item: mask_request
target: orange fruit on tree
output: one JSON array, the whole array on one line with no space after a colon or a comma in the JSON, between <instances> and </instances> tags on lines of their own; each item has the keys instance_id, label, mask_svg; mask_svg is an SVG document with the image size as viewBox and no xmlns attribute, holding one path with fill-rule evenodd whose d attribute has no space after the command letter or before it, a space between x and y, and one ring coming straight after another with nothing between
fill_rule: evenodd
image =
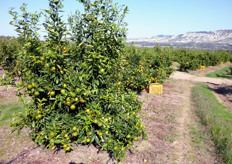
<instances>
[{"instance_id":1,"label":"orange fruit on tree","mask_svg":"<svg viewBox=\"0 0 232 164\"><path fill-rule=\"evenodd\" d=\"M84 103L84 99L82 97L80 101L82 102L80 103Z\"/></svg>"},{"instance_id":2,"label":"orange fruit on tree","mask_svg":"<svg viewBox=\"0 0 232 164\"><path fill-rule=\"evenodd\" d=\"M73 137L77 137L78 136L78 132L74 132L73 135Z\"/></svg>"},{"instance_id":3,"label":"orange fruit on tree","mask_svg":"<svg viewBox=\"0 0 232 164\"><path fill-rule=\"evenodd\" d=\"M54 132L50 132L49 136L52 138L55 137L55 133Z\"/></svg>"},{"instance_id":4,"label":"orange fruit on tree","mask_svg":"<svg viewBox=\"0 0 232 164\"><path fill-rule=\"evenodd\" d=\"M98 124L99 127L102 127L103 124L100 122Z\"/></svg>"},{"instance_id":5,"label":"orange fruit on tree","mask_svg":"<svg viewBox=\"0 0 232 164\"><path fill-rule=\"evenodd\" d=\"M42 117L41 113L40 115L39 113L36 117L36 119L41 119Z\"/></svg>"},{"instance_id":6,"label":"orange fruit on tree","mask_svg":"<svg viewBox=\"0 0 232 164\"><path fill-rule=\"evenodd\" d=\"M55 91L51 91L50 94L51 96L55 96Z\"/></svg>"},{"instance_id":7,"label":"orange fruit on tree","mask_svg":"<svg viewBox=\"0 0 232 164\"><path fill-rule=\"evenodd\" d=\"M87 138L86 141L88 144L90 142L90 138Z\"/></svg>"},{"instance_id":8,"label":"orange fruit on tree","mask_svg":"<svg viewBox=\"0 0 232 164\"><path fill-rule=\"evenodd\" d=\"M64 72L62 69L60 72L63 76Z\"/></svg>"},{"instance_id":9,"label":"orange fruit on tree","mask_svg":"<svg viewBox=\"0 0 232 164\"><path fill-rule=\"evenodd\" d=\"M65 92L65 89L61 89L61 93L64 94L65 94L66 90Z\"/></svg>"},{"instance_id":10,"label":"orange fruit on tree","mask_svg":"<svg viewBox=\"0 0 232 164\"><path fill-rule=\"evenodd\" d=\"M98 123L98 120L96 118L93 122L96 124Z\"/></svg>"},{"instance_id":11,"label":"orange fruit on tree","mask_svg":"<svg viewBox=\"0 0 232 164\"><path fill-rule=\"evenodd\" d=\"M98 132L98 135L101 136L102 136L102 132Z\"/></svg>"},{"instance_id":12,"label":"orange fruit on tree","mask_svg":"<svg viewBox=\"0 0 232 164\"><path fill-rule=\"evenodd\" d=\"M70 108L71 110L75 110L76 108L76 106L75 105L71 105Z\"/></svg>"},{"instance_id":13,"label":"orange fruit on tree","mask_svg":"<svg viewBox=\"0 0 232 164\"><path fill-rule=\"evenodd\" d=\"M67 88L67 84L64 83L63 86L63 88Z\"/></svg>"},{"instance_id":14,"label":"orange fruit on tree","mask_svg":"<svg viewBox=\"0 0 232 164\"><path fill-rule=\"evenodd\" d=\"M70 147L66 147L65 149L66 151L70 151L72 149Z\"/></svg>"},{"instance_id":15,"label":"orange fruit on tree","mask_svg":"<svg viewBox=\"0 0 232 164\"><path fill-rule=\"evenodd\" d=\"M18 84L18 86L22 86L23 85L22 81L19 81Z\"/></svg>"},{"instance_id":16,"label":"orange fruit on tree","mask_svg":"<svg viewBox=\"0 0 232 164\"><path fill-rule=\"evenodd\" d=\"M102 69L99 71L103 73L103 72L106 70Z\"/></svg>"},{"instance_id":17,"label":"orange fruit on tree","mask_svg":"<svg viewBox=\"0 0 232 164\"><path fill-rule=\"evenodd\" d=\"M39 91L36 91L34 94L35 96L39 96L40 95Z\"/></svg>"},{"instance_id":18,"label":"orange fruit on tree","mask_svg":"<svg viewBox=\"0 0 232 164\"><path fill-rule=\"evenodd\" d=\"M138 141L138 137L134 137L133 139L134 141Z\"/></svg>"},{"instance_id":19,"label":"orange fruit on tree","mask_svg":"<svg viewBox=\"0 0 232 164\"><path fill-rule=\"evenodd\" d=\"M49 63L47 63L46 62L45 67L49 67Z\"/></svg>"},{"instance_id":20,"label":"orange fruit on tree","mask_svg":"<svg viewBox=\"0 0 232 164\"><path fill-rule=\"evenodd\" d=\"M27 89L28 87L28 89L32 89L33 86L32 85L28 85Z\"/></svg>"},{"instance_id":21,"label":"orange fruit on tree","mask_svg":"<svg viewBox=\"0 0 232 164\"><path fill-rule=\"evenodd\" d=\"M53 66L51 69L52 72L55 72L56 70L57 69Z\"/></svg>"},{"instance_id":22,"label":"orange fruit on tree","mask_svg":"<svg viewBox=\"0 0 232 164\"><path fill-rule=\"evenodd\" d=\"M86 109L86 112L87 114L90 113L90 109Z\"/></svg>"},{"instance_id":23,"label":"orange fruit on tree","mask_svg":"<svg viewBox=\"0 0 232 164\"><path fill-rule=\"evenodd\" d=\"M73 131L77 131L77 127L75 125L72 129Z\"/></svg>"}]
</instances>

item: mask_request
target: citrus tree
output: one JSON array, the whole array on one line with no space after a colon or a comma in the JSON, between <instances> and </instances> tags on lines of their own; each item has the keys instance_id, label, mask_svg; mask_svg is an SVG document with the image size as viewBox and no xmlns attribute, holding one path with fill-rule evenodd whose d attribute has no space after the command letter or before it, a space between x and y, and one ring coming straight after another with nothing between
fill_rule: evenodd
<instances>
[{"instance_id":1,"label":"citrus tree","mask_svg":"<svg viewBox=\"0 0 232 164\"><path fill-rule=\"evenodd\" d=\"M125 49L124 61L120 62L122 67L119 72L116 78L121 79L121 80L126 91L131 90L136 91L139 93L143 91L150 83L158 83L163 84L164 80L168 78L174 70L171 66L173 62L173 58L171 52L173 51L170 49L164 49L158 46L154 48L143 48L131 46L127 46Z\"/></svg>"},{"instance_id":2,"label":"citrus tree","mask_svg":"<svg viewBox=\"0 0 232 164\"><path fill-rule=\"evenodd\" d=\"M195 70L201 67L202 66L207 66L205 67L218 65L222 63L225 63L232 60L232 55L229 53L225 51L218 51L200 50L196 50L180 49L176 49L178 50L174 50L174 58L180 65L179 69L182 71L186 71L187 69L191 70Z\"/></svg>"},{"instance_id":3,"label":"citrus tree","mask_svg":"<svg viewBox=\"0 0 232 164\"><path fill-rule=\"evenodd\" d=\"M49 9L44 9L45 21L43 25L47 33L45 42L38 42L37 28L36 23L39 18L39 14L28 14L24 7L22 12L28 15L27 20L27 27L23 22L26 18L14 17L15 25L24 39L24 45L19 52L17 60L20 64L16 69L21 81L17 83L18 93L24 100L26 107L25 113L20 115L19 119L10 124L17 129L21 129L28 126L31 130L31 136L34 141L40 145L44 144L51 149L63 148L65 152L73 149L73 143L86 145L93 144L97 146L102 150L108 151L112 156L121 161L125 158L127 149L133 147L133 141L137 141L141 135L143 140L147 138L146 131L138 114L142 104L138 101L136 93L130 92L125 92L120 80L115 77L121 67L121 57L124 52L124 48L126 33L125 24L123 20L127 11L127 7L120 7L113 3L112 0L78 0L84 7L85 11L83 14L77 13L68 19L68 23L63 21L60 14L63 7L62 0L49 0ZM65 36L69 36L70 40L68 41ZM17 13L12 11L15 16Z\"/></svg>"}]
</instances>

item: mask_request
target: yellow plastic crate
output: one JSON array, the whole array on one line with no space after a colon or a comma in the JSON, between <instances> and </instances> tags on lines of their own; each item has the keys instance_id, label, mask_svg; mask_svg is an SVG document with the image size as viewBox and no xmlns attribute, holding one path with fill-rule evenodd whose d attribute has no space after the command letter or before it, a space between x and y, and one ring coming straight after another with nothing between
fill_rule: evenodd
<instances>
[{"instance_id":1,"label":"yellow plastic crate","mask_svg":"<svg viewBox=\"0 0 232 164\"><path fill-rule=\"evenodd\" d=\"M223 65L223 62L221 62L220 65Z\"/></svg>"},{"instance_id":2,"label":"yellow plastic crate","mask_svg":"<svg viewBox=\"0 0 232 164\"><path fill-rule=\"evenodd\" d=\"M163 92L163 85L157 83L153 83L149 85L149 93L158 94L162 94Z\"/></svg>"},{"instance_id":3,"label":"yellow plastic crate","mask_svg":"<svg viewBox=\"0 0 232 164\"><path fill-rule=\"evenodd\" d=\"M201 66L200 70L203 71L205 68L205 66Z\"/></svg>"}]
</instances>

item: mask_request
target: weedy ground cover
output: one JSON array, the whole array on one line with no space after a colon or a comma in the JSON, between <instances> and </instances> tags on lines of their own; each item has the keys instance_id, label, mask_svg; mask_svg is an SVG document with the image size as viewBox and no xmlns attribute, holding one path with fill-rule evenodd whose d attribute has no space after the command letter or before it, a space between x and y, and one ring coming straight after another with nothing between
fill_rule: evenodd
<instances>
[{"instance_id":1,"label":"weedy ground cover","mask_svg":"<svg viewBox=\"0 0 232 164\"><path fill-rule=\"evenodd\" d=\"M232 79L232 67L226 67L224 68L211 73L206 74L207 77L219 78L223 78Z\"/></svg>"},{"instance_id":2,"label":"weedy ground cover","mask_svg":"<svg viewBox=\"0 0 232 164\"><path fill-rule=\"evenodd\" d=\"M2 125L6 125L12 121L15 117L15 114L21 112L25 111L24 110L24 109L21 103L16 101L17 102L13 102L12 104L12 102L9 104L0 104L0 126Z\"/></svg>"},{"instance_id":3,"label":"weedy ground cover","mask_svg":"<svg viewBox=\"0 0 232 164\"><path fill-rule=\"evenodd\" d=\"M199 116L201 119L203 124L208 128L210 133L212 134L212 138L214 142L220 156L222 156L226 163L231 163L232 161L232 140L231 136L232 132L232 112L230 111L218 101L216 97L211 93L210 89L207 85L203 84L198 84L197 86L193 87L192 92L192 99L194 102L196 106L196 111Z\"/></svg>"}]
</instances>

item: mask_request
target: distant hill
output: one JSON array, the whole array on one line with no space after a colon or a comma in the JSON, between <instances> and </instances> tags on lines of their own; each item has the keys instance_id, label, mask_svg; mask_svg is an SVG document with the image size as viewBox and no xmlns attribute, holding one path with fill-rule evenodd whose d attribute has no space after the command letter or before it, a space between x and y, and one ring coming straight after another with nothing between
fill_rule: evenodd
<instances>
[{"instance_id":1,"label":"distant hill","mask_svg":"<svg viewBox=\"0 0 232 164\"><path fill-rule=\"evenodd\" d=\"M1 39L8 39L8 40L12 37L8 36L5 36L1 35L0 38Z\"/></svg>"},{"instance_id":2,"label":"distant hill","mask_svg":"<svg viewBox=\"0 0 232 164\"><path fill-rule=\"evenodd\" d=\"M227 29L229 30L218 30L213 32L211 31L207 31L189 32L184 34L176 35L160 35L154 36L150 38L129 39L127 41L128 45L134 42L134 45L144 47L153 47L158 43L162 46L171 46L175 48L180 48L201 49L205 49L216 50L220 49L225 50L232 50L232 29Z\"/></svg>"}]
</instances>

